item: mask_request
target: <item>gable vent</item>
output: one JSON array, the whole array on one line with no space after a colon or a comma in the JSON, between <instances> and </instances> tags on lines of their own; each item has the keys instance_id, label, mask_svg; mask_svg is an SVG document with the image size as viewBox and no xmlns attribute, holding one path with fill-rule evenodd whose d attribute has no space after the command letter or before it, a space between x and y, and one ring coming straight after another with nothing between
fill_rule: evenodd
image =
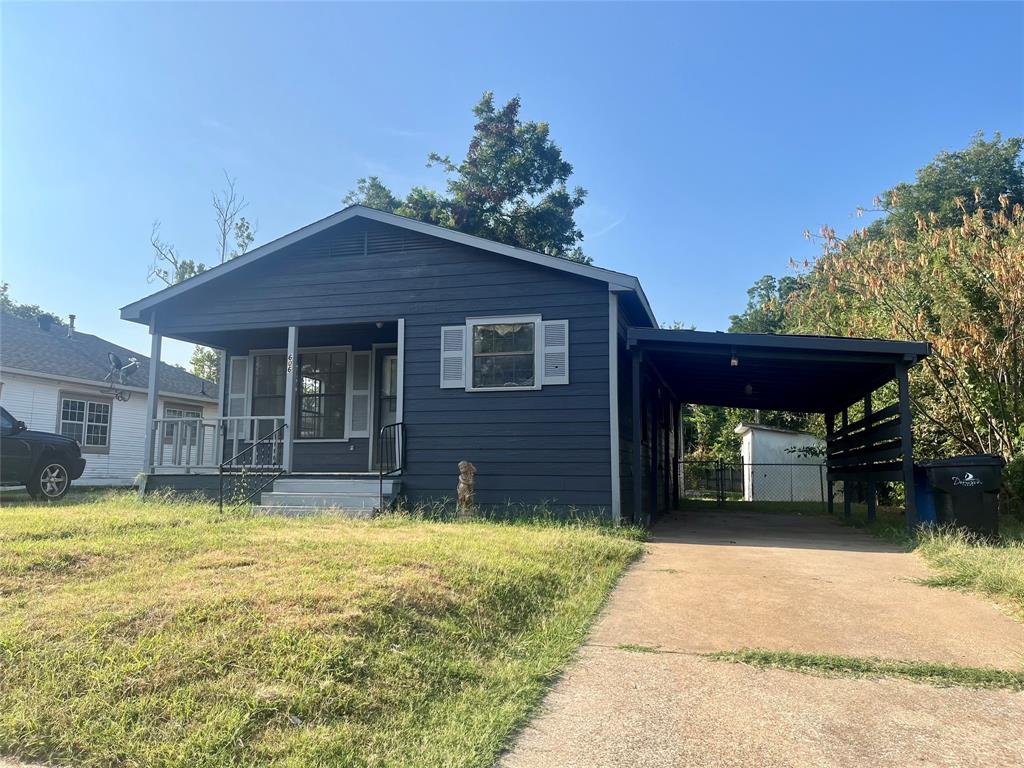
<instances>
[{"instance_id":1,"label":"gable vent","mask_svg":"<svg viewBox=\"0 0 1024 768\"><path fill-rule=\"evenodd\" d=\"M357 232L351 232L318 245L310 249L309 253L315 257L332 258L358 257L365 255L384 255L437 249L441 242L436 238L403 230L395 227L366 228Z\"/></svg>"},{"instance_id":2,"label":"gable vent","mask_svg":"<svg viewBox=\"0 0 1024 768\"><path fill-rule=\"evenodd\" d=\"M332 240L311 250L312 254L316 256L335 258L342 257L355 257L363 255L365 247L365 233L359 232Z\"/></svg>"},{"instance_id":3,"label":"gable vent","mask_svg":"<svg viewBox=\"0 0 1024 768\"><path fill-rule=\"evenodd\" d=\"M416 233L390 227L388 228L368 231L367 253L372 255L390 253L400 253L432 249L438 248L438 241L434 238Z\"/></svg>"}]
</instances>

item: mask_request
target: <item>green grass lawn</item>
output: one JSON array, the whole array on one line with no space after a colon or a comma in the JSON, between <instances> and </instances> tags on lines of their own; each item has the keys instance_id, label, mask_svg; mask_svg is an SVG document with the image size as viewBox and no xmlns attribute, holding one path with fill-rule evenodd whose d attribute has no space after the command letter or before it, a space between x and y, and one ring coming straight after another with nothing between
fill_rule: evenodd
<instances>
[{"instance_id":1,"label":"green grass lawn","mask_svg":"<svg viewBox=\"0 0 1024 768\"><path fill-rule=\"evenodd\" d=\"M103 493L49 506L4 501L0 514L0 754L76 766L489 766L585 637L590 621L624 568L641 551L638 532L579 525L424 522L402 517L357 521L328 517L293 519L219 516L214 505L138 499L130 493Z\"/></svg>"},{"instance_id":2,"label":"green grass lawn","mask_svg":"<svg viewBox=\"0 0 1024 768\"><path fill-rule=\"evenodd\" d=\"M775 668L834 677L898 678L945 687L954 686L974 688L1007 689L1017 691L1024 691L1024 672L1017 670L1003 670L991 668L977 668L921 661L906 661L761 649L744 649L739 651L716 652L705 654L707 658L745 664L762 668Z\"/></svg>"}]
</instances>

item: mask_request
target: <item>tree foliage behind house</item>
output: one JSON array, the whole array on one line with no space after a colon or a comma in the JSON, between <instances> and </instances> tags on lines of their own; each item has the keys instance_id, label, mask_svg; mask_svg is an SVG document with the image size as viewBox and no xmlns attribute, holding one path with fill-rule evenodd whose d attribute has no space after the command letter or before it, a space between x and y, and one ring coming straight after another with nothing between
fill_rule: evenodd
<instances>
[{"instance_id":1,"label":"tree foliage behind house","mask_svg":"<svg viewBox=\"0 0 1024 768\"><path fill-rule=\"evenodd\" d=\"M801 272L806 286L789 304L787 322L792 331L929 340L933 354L912 372L912 392L917 413L916 428L921 456L969 452L996 453L1009 460L1024 451L1024 167L1021 138L1002 139L997 133L991 142L977 135L965 151L943 153L919 172L915 184L901 184L882 194L886 216L872 226L841 239L829 226L821 229L822 255Z\"/></svg>"},{"instance_id":2,"label":"tree foliage behind house","mask_svg":"<svg viewBox=\"0 0 1024 768\"><path fill-rule=\"evenodd\" d=\"M495 106L493 93L487 91L473 110L477 120L465 157L459 163L435 151L428 156L428 166L440 166L448 177L446 194L416 186L402 199L395 195L378 176L362 178L345 199L346 204L361 204L512 245L584 263L591 263L582 250L583 235L575 221L575 211L582 206L587 192L581 187L568 188L568 180L574 169L551 138L548 123L520 120L520 99L516 96L500 108Z\"/></svg>"},{"instance_id":3,"label":"tree foliage behind house","mask_svg":"<svg viewBox=\"0 0 1024 768\"><path fill-rule=\"evenodd\" d=\"M1024 498L1024 426L1024 138L995 136L990 140L979 134L961 151L943 152L916 174L915 181L896 185L878 196L874 210L882 215L872 224L843 239L827 225L820 230L821 256L796 267L796 276L761 278L749 291L745 312L732 317L730 331L803 333L929 340L934 353L911 373L917 455L925 457L990 451L1016 462L1007 475L1022 478L1016 494ZM735 441L728 433L745 414L701 414L693 428L701 441L690 449L712 453L732 452ZM812 432L821 428L819 420L806 423Z\"/></svg>"},{"instance_id":4,"label":"tree foliage behind house","mask_svg":"<svg viewBox=\"0 0 1024 768\"><path fill-rule=\"evenodd\" d=\"M59 315L43 309L38 305L31 305L18 302L10 296L10 285L6 282L0 282L0 312L13 317L32 320L41 317L49 318L54 325L63 326L64 322Z\"/></svg>"}]
</instances>

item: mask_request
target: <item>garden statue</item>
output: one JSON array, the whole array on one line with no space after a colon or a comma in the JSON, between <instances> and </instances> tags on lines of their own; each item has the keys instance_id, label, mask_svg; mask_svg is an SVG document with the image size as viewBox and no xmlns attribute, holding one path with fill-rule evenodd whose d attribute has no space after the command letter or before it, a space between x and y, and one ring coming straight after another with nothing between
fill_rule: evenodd
<instances>
[{"instance_id":1,"label":"garden statue","mask_svg":"<svg viewBox=\"0 0 1024 768\"><path fill-rule=\"evenodd\" d=\"M459 517L471 517L474 507L475 479L476 469L474 465L468 461L463 460L459 462L458 466L459 470L459 477L457 489L458 498L457 513Z\"/></svg>"}]
</instances>

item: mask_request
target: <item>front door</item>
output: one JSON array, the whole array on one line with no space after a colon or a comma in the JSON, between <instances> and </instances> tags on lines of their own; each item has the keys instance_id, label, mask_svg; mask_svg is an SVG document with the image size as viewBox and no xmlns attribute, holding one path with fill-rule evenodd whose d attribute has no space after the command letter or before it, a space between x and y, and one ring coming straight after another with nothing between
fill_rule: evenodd
<instances>
[{"instance_id":1,"label":"front door","mask_svg":"<svg viewBox=\"0 0 1024 768\"><path fill-rule=\"evenodd\" d=\"M397 365L398 359L396 354L388 354L383 357L381 381L379 396L379 411L380 415L379 426L383 427L397 422L397 386L398 370Z\"/></svg>"},{"instance_id":2,"label":"front door","mask_svg":"<svg viewBox=\"0 0 1024 768\"><path fill-rule=\"evenodd\" d=\"M376 432L374 436L374 467L379 466L379 458L376 454L376 439L382 428L398 421L397 405L398 401L398 359L397 354L389 353L381 356L380 370L378 378L376 411L377 417ZM393 438L384 440L384 446L393 446Z\"/></svg>"}]
</instances>

